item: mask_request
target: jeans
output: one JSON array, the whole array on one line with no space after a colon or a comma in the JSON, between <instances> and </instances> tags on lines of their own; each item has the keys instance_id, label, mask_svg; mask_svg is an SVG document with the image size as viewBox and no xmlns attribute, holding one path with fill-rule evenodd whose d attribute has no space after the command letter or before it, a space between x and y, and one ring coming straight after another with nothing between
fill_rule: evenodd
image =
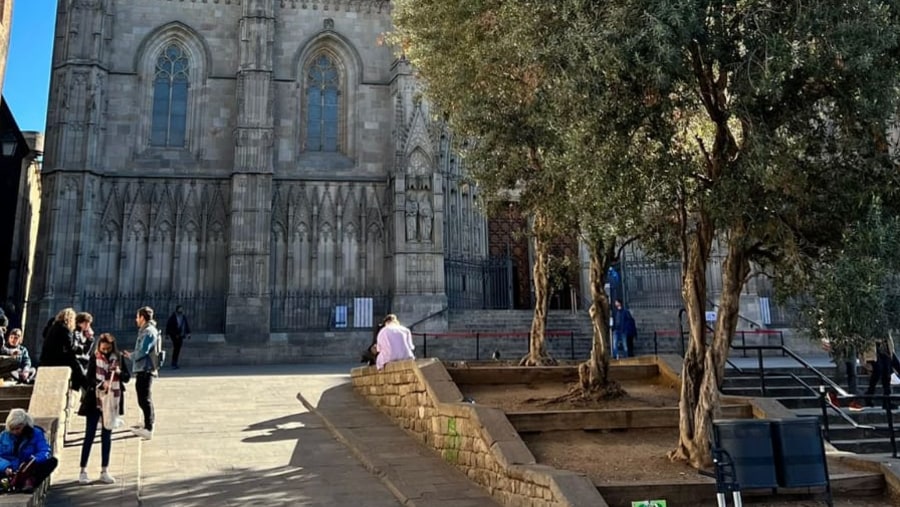
<instances>
[{"instance_id":1,"label":"jeans","mask_svg":"<svg viewBox=\"0 0 900 507\"><path fill-rule=\"evenodd\" d=\"M136 393L139 405L143 413L144 419L144 429L152 432L154 423L154 412L151 389L152 388L153 376L150 372L138 372L136 376Z\"/></svg>"},{"instance_id":2,"label":"jeans","mask_svg":"<svg viewBox=\"0 0 900 507\"><path fill-rule=\"evenodd\" d=\"M629 354L627 340L625 333L621 331L614 331L614 340L613 345L612 356L614 359L618 359L621 357L628 357ZM621 356L619 351L620 347L622 350Z\"/></svg>"},{"instance_id":3,"label":"jeans","mask_svg":"<svg viewBox=\"0 0 900 507\"><path fill-rule=\"evenodd\" d=\"M101 411L95 408L86 415L86 421L85 434L82 446L80 465L83 469L87 465L98 425L102 417ZM112 431L101 427L101 467L108 467L110 459Z\"/></svg>"}]
</instances>

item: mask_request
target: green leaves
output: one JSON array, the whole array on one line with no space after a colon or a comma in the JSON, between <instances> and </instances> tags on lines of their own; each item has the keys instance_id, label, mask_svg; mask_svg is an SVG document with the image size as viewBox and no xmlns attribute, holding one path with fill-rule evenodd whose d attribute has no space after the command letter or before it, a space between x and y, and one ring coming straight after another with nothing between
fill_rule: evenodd
<instances>
[{"instance_id":1,"label":"green leaves","mask_svg":"<svg viewBox=\"0 0 900 507\"><path fill-rule=\"evenodd\" d=\"M862 352L876 340L883 338L900 324L900 314L897 310L900 268L900 218L887 215L879 199L874 197L865 217L844 227L841 247L822 256L821 261L812 268L806 288L808 294L801 307L805 327L814 338L828 338L839 353Z\"/></svg>"}]
</instances>

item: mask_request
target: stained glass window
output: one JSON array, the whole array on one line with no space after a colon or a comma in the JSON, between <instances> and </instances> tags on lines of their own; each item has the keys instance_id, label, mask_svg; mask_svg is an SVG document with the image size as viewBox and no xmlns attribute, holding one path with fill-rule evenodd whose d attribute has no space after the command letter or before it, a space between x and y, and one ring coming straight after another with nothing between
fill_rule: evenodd
<instances>
[{"instance_id":1,"label":"stained glass window","mask_svg":"<svg viewBox=\"0 0 900 507\"><path fill-rule=\"evenodd\" d=\"M313 151L335 152L339 150L339 138L340 78L338 70L331 58L325 55L321 55L315 58L307 73L307 91L306 150Z\"/></svg>"},{"instance_id":2,"label":"stained glass window","mask_svg":"<svg viewBox=\"0 0 900 507\"><path fill-rule=\"evenodd\" d=\"M151 145L162 147L184 147L186 138L186 127L189 81L189 61L186 53L179 45L171 44L163 50L157 60L153 88L153 95L151 137Z\"/></svg>"}]
</instances>

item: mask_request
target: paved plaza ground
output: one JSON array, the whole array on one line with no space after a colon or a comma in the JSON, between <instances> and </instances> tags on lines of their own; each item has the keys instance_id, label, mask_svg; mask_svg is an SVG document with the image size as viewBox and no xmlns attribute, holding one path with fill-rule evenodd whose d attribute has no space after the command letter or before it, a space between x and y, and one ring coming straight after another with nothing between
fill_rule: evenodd
<instances>
[{"instance_id":1,"label":"paved plaza ground","mask_svg":"<svg viewBox=\"0 0 900 507\"><path fill-rule=\"evenodd\" d=\"M59 468L54 474L47 507L82 506L360 506L373 507L411 505L456 507L494 505L486 493L430 451L421 446L371 407L357 407L346 385L351 365L285 365L279 366L192 368L175 371L165 370L154 385L153 396L157 411L157 427L152 441L141 441L124 428L115 432L110 470L118 482L112 486L96 482L100 472L99 433L87 468L94 483L84 486L77 482L84 419L75 415L67 434ZM139 424L141 417L132 386L126 396L128 426ZM322 404L332 429L344 436L344 443L337 440L322 418L306 409L301 399L313 407ZM370 434L375 440L361 451L345 444L362 443Z\"/></svg>"}]
</instances>

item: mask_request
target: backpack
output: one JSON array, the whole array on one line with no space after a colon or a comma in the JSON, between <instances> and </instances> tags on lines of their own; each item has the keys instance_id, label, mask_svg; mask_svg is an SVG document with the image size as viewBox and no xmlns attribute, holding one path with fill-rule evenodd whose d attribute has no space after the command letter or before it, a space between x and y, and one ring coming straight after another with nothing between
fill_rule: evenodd
<instances>
[{"instance_id":1,"label":"backpack","mask_svg":"<svg viewBox=\"0 0 900 507\"><path fill-rule=\"evenodd\" d=\"M154 370L158 371L160 369L164 366L166 357L166 351L162 347L162 341L161 336L158 330L157 331L154 347L150 354L151 363L153 366Z\"/></svg>"}]
</instances>

